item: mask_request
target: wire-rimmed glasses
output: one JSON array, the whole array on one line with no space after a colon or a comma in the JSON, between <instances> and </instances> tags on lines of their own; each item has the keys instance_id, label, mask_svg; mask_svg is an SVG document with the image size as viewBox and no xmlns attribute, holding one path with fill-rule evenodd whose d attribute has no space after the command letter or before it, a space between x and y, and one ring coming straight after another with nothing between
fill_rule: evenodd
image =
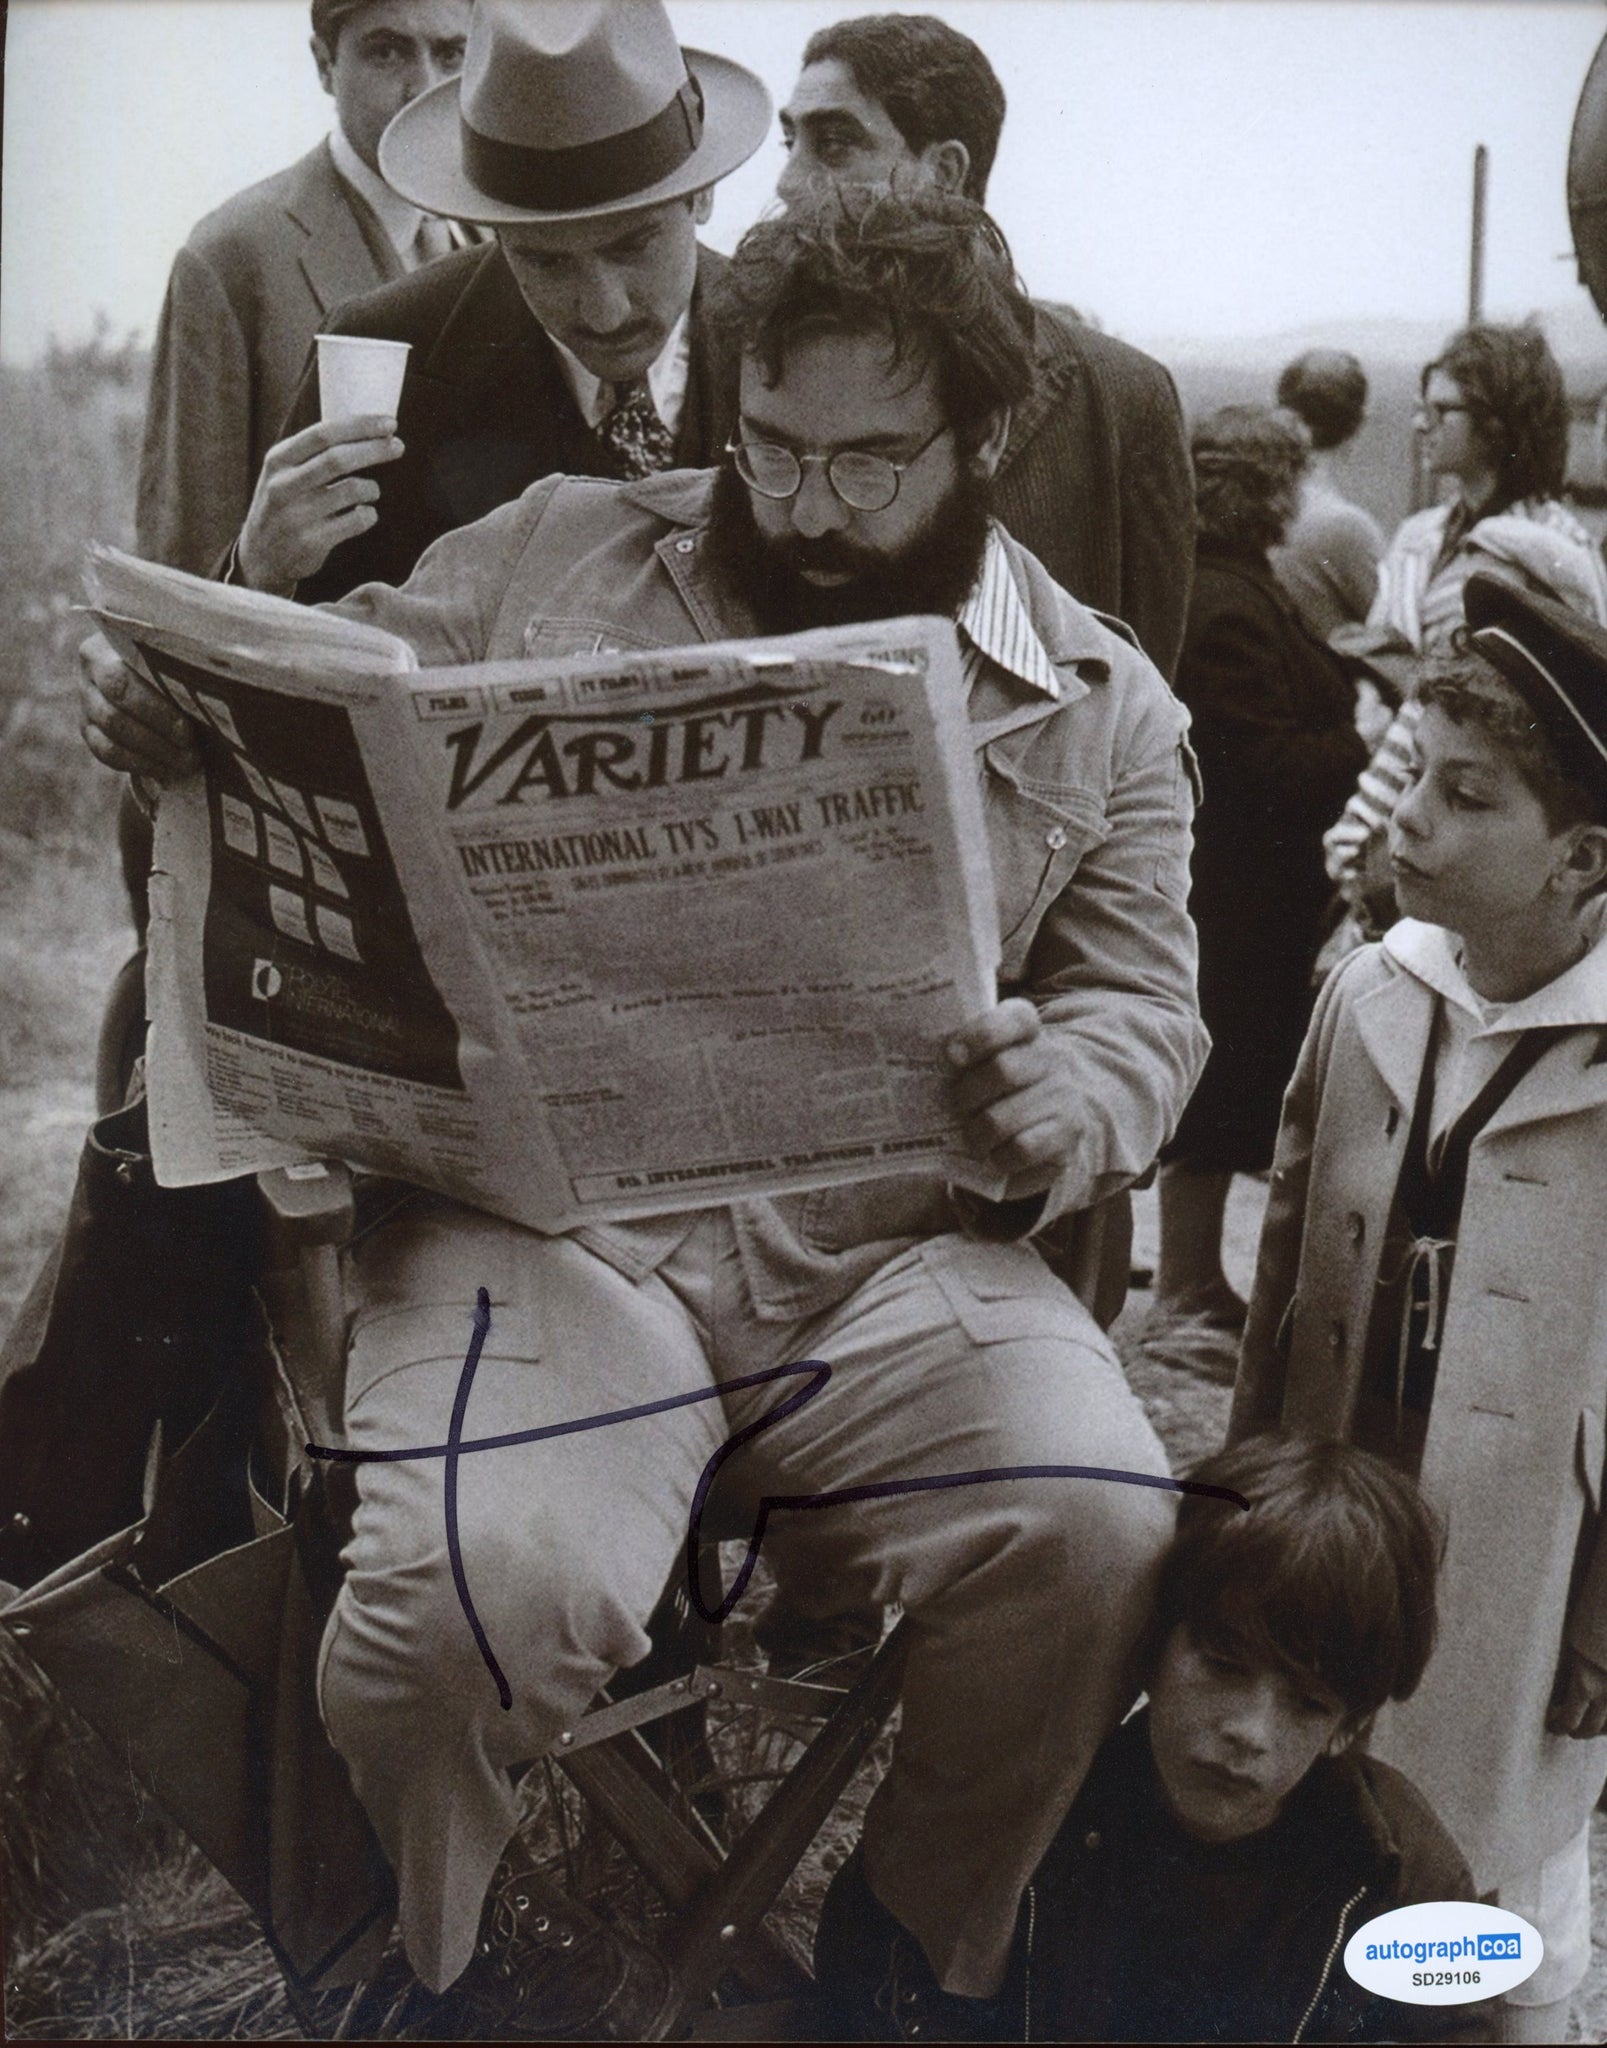
<instances>
[{"instance_id":1,"label":"wire-rimmed glasses","mask_svg":"<svg viewBox=\"0 0 1607 2048\"><path fill-rule=\"evenodd\" d=\"M824 469L830 487L841 502L853 510L870 513L884 510L896 500L903 475L951 428L942 424L909 456L900 462L871 451L843 447L828 454L810 452L802 454L782 444L765 441L734 440L726 446L744 483L761 496L778 502L792 499L801 489L805 467L816 464Z\"/></svg>"}]
</instances>

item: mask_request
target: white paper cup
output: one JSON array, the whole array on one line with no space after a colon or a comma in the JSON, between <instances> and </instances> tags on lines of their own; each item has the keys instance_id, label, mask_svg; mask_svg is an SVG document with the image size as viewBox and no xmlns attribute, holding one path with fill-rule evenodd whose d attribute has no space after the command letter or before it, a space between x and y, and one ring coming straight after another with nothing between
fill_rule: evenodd
<instances>
[{"instance_id":1,"label":"white paper cup","mask_svg":"<svg viewBox=\"0 0 1607 2048\"><path fill-rule=\"evenodd\" d=\"M395 416L402 387L410 343L353 336L319 334L317 340L321 419L326 422L368 414Z\"/></svg>"}]
</instances>

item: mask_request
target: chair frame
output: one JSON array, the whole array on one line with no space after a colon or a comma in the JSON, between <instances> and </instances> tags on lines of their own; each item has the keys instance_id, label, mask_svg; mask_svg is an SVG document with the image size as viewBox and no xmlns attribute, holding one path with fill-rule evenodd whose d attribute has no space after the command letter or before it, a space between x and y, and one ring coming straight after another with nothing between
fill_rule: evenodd
<instances>
[{"instance_id":1,"label":"chair frame","mask_svg":"<svg viewBox=\"0 0 1607 2048\"><path fill-rule=\"evenodd\" d=\"M813 1987L809 1974L763 1920L880 1733L897 1700L907 1648L904 1624L899 1623L848 1687L781 1679L726 1664L695 1661L664 1682L620 1700L605 1692L574 1728L562 1732L551 1757L671 1910L658 1946L675 1985L664 2034L678 2033L724 1977L734 1976L757 2002L799 1999ZM267 1218L267 1254L261 1289L285 1373L279 1396L290 1396L285 1434L333 1445L343 1441L344 1316L338 1254L353 1234L354 1206L349 1172L339 1165L280 1168L257 1177ZM819 1721L819 1731L733 1848L727 1852L644 1737L642 1730L715 1699ZM291 1462L301 1447L285 1443ZM350 2019L363 1991L347 2004Z\"/></svg>"},{"instance_id":2,"label":"chair frame","mask_svg":"<svg viewBox=\"0 0 1607 2048\"><path fill-rule=\"evenodd\" d=\"M766 1915L884 1727L898 1699L909 1643L907 1622L899 1621L846 1687L780 1678L695 1656L665 1681L622 1698L605 1691L573 1728L562 1732L551 1757L664 1901L670 1917L656 1944L675 1986L661 2037L682 2033L724 1980L734 1979L758 2006L807 1998L814 1980L765 1922ZM344 1321L338 1254L354 1233L354 1207L349 1170L336 1165L282 1168L257 1177L267 1220L267 1255L261 1291L278 1340L288 1432L305 1432L285 1448L292 1463L308 1440L337 1445L343 1440ZM694 1807L642 1731L716 1699L818 1721L818 1731L763 1807L728 1850ZM1083 1214L1053 1260L1056 1269L1106 1328L1122 1306L1131 1213L1124 1196ZM354 2019L365 1994L361 1985L350 1998L339 2034Z\"/></svg>"}]
</instances>

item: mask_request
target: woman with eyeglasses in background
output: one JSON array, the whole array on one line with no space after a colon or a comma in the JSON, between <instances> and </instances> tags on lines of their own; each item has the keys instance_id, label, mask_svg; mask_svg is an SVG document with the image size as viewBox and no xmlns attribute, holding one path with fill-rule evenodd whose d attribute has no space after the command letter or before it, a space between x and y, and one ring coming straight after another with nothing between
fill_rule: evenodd
<instances>
[{"instance_id":1,"label":"woman with eyeglasses in background","mask_svg":"<svg viewBox=\"0 0 1607 2048\"><path fill-rule=\"evenodd\" d=\"M1494 571L1607 624L1607 570L1588 532L1560 500L1568 454L1569 410L1561 369L1538 326L1481 324L1461 329L1423 372L1415 424L1428 472L1452 489L1445 499L1403 521L1382 559L1376 596L1365 627L1338 629L1330 644L1401 697L1396 711L1338 821L1323 838L1328 872L1345 897L1352 915L1323 952L1323 966L1394 920L1392 891L1377 862L1369 860L1409 779L1418 711L1416 688L1423 658L1446 649L1463 623L1462 588L1474 570Z\"/></svg>"}]
</instances>

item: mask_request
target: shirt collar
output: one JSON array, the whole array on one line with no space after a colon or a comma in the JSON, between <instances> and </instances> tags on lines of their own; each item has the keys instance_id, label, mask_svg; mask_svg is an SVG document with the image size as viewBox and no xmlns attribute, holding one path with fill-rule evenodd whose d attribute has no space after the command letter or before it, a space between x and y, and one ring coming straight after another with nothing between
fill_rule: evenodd
<instances>
[{"instance_id":1,"label":"shirt collar","mask_svg":"<svg viewBox=\"0 0 1607 2048\"><path fill-rule=\"evenodd\" d=\"M1446 928L1413 919L1403 919L1386 933L1383 943L1386 952L1424 984L1478 1018L1480 1029L1493 1034L1556 1026L1582 1028L1607 1025L1607 916L1598 911L1592 948L1568 970L1523 999L1491 1008L1470 988L1461 965L1459 942Z\"/></svg>"},{"instance_id":2,"label":"shirt collar","mask_svg":"<svg viewBox=\"0 0 1607 2048\"><path fill-rule=\"evenodd\" d=\"M393 190L379 174L362 161L338 123L330 134L330 151L338 173L372 209L397 255L405 258L413 248L424 214Z\"/></svg>"},{"instance_id":3,"label":"shirt collar","mask_svg":"<svg viewBox=\"0 0 1607 2048\"><path fill-rule=\"evenodd\" d=\"M687 384L690 357L689 308L679 316L660 353L646 373L655 411L672 434L678 430ZM595 430L617 402L615 385L601 382L557 337L549 336L584 421Z\"/></svg>"},{"instance_id":4,"label":"shirt collar","mask_svg":"<svg viewBox=\"0 0 1607 2048\"><path fill-rule=\"evenodd\" d=\"M1040 693L1058 702L1061 696L1060 680L1017 587L999 525L990 521L981 570L973 590L958 614L957 622L967 646L962 643L963 671L968 690L984 658Z\"/></svg>"}]
</instances>

